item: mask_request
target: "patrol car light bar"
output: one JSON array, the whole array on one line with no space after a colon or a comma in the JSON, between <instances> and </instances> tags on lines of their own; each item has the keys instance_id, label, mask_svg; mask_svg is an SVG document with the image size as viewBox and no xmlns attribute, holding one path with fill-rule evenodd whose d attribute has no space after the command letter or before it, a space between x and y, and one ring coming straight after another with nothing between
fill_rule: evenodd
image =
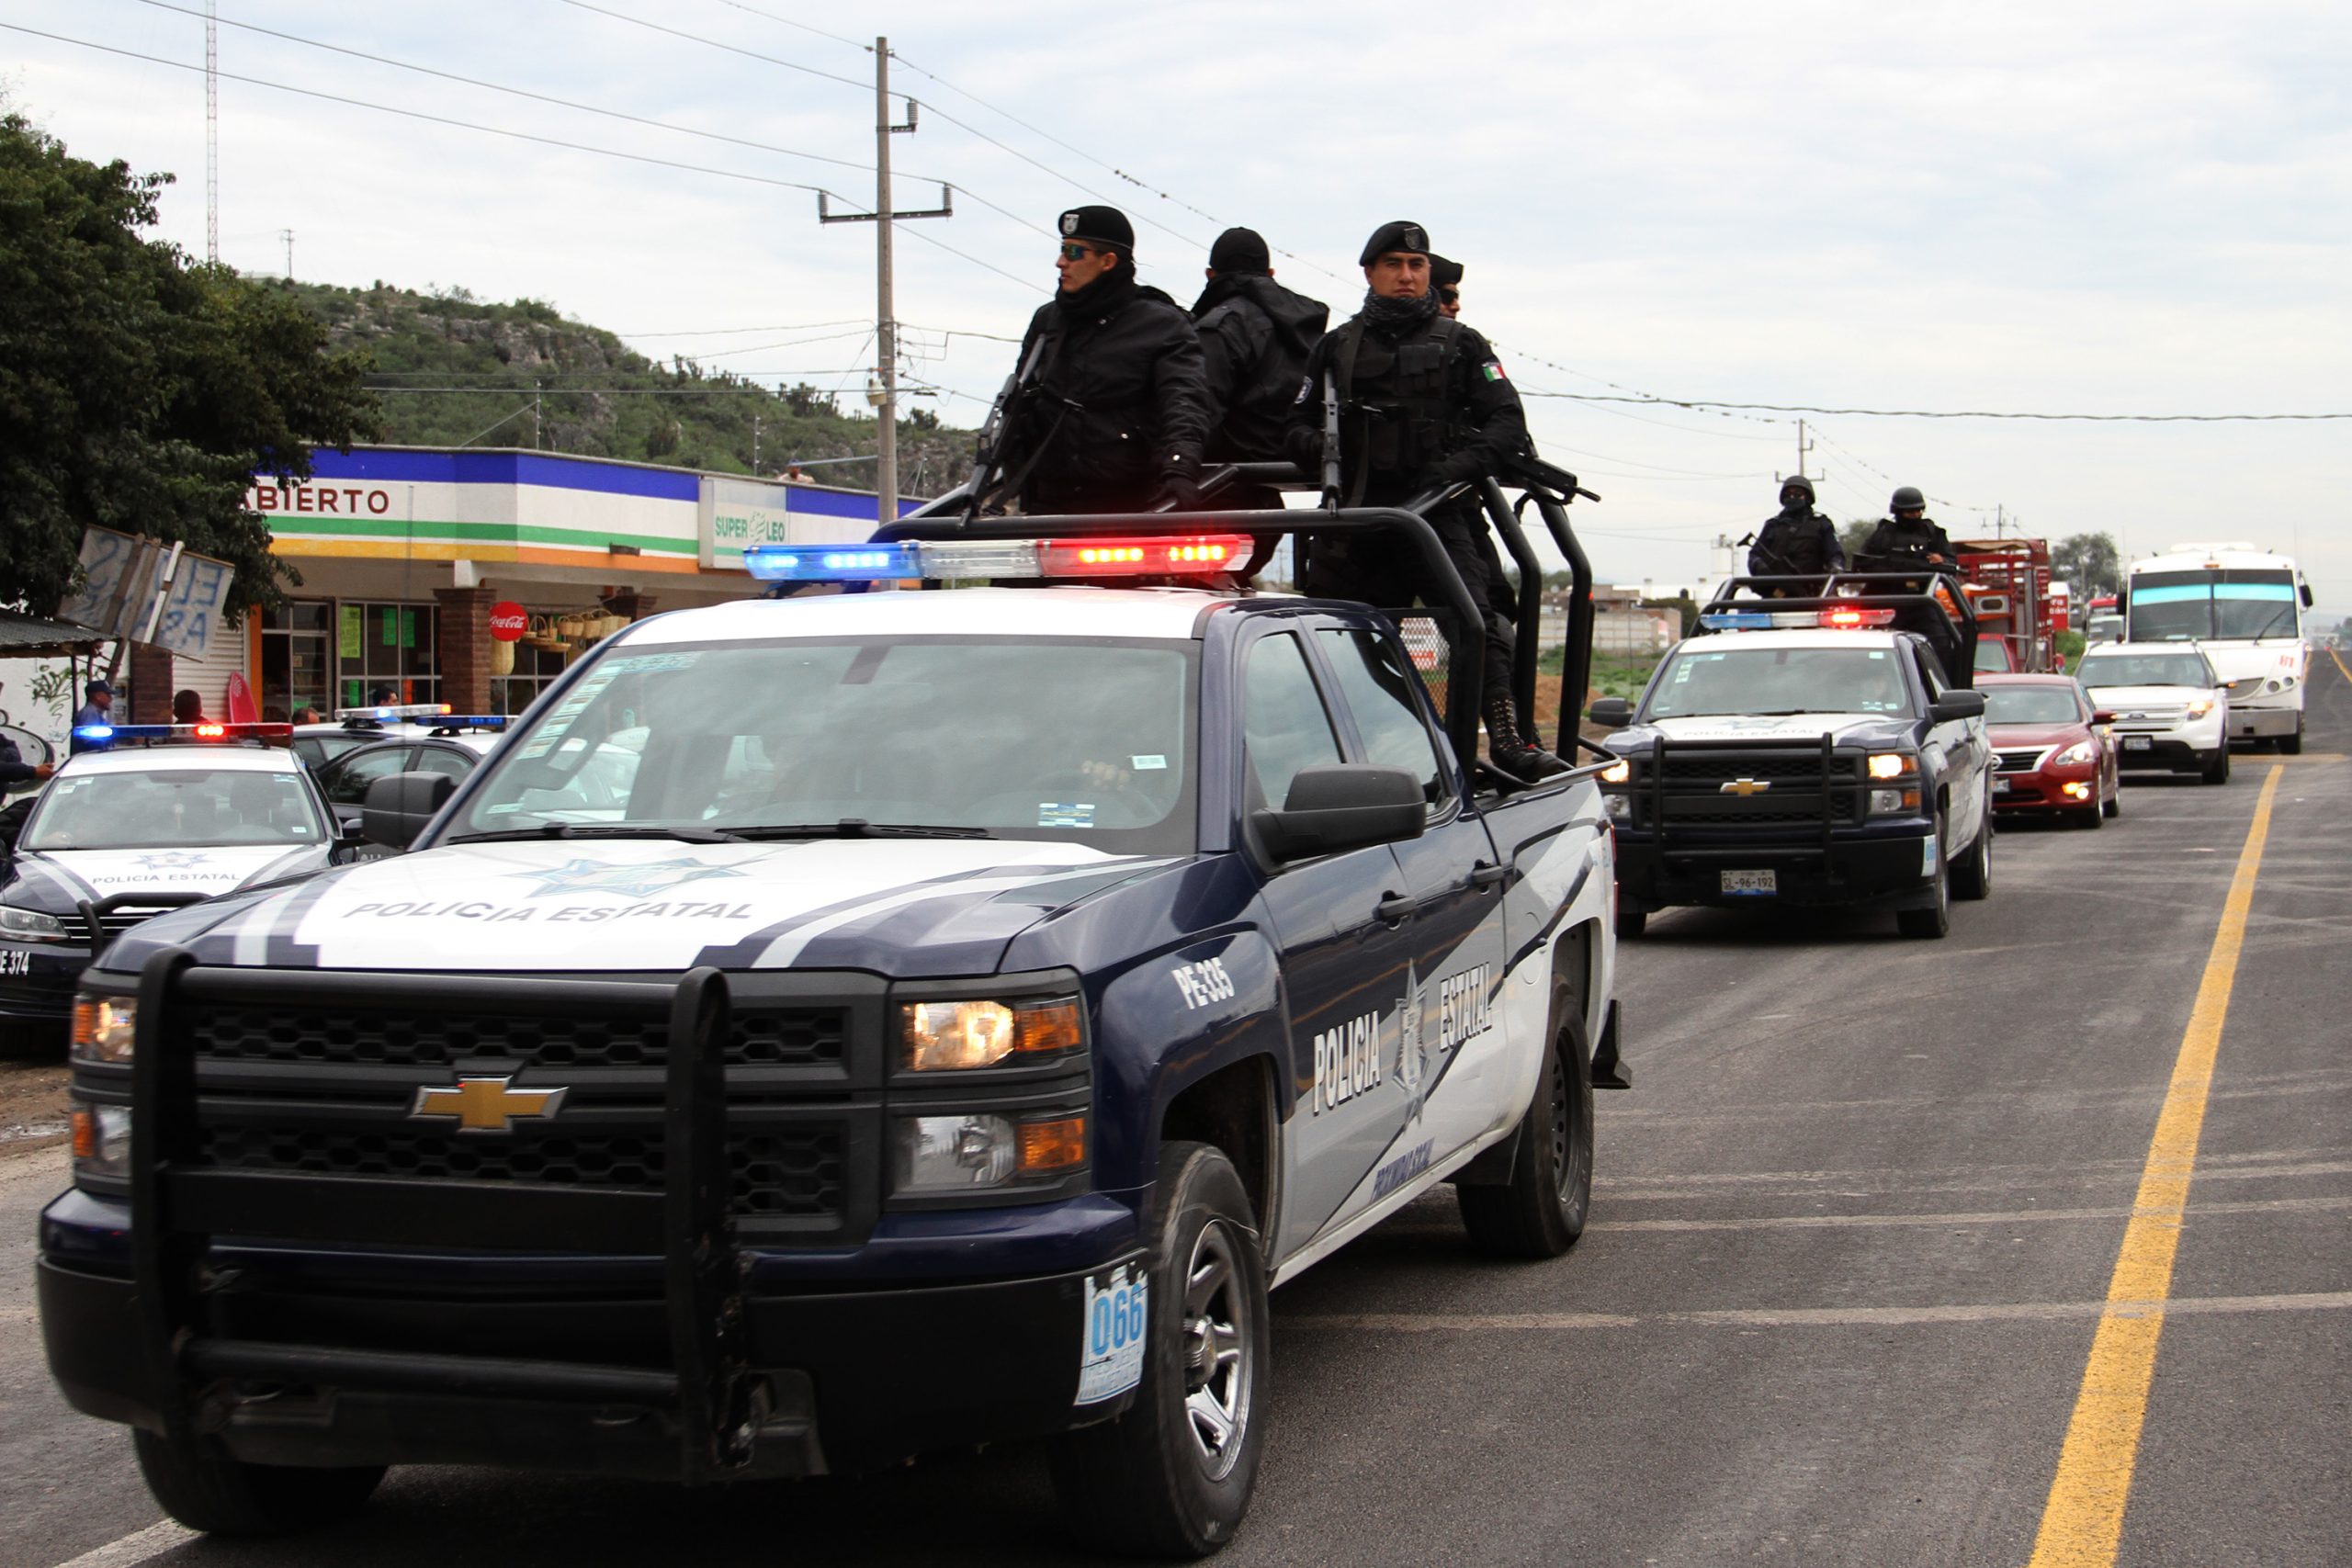
<instances>
[{"instance_id":1,"label":"patrol car light bar","mask_svg":"<svg viewBox=\"0 0 2352 1568\"><path fill-rule=\"evenodd\" d=\"M365 720L386 721L435 717L450 715L452 708L451 704L427 704L385 705L335 709L335 718L339 721Z\"/></svg>"},{"instance_id":2,"label":"patrol car light bar","mask_svg":"<svg viewBox=\"0 0 2352 1568\"><path fill-rule=\"evenodd\" d=\"M289 741L293 728L288 723L230 724L218 722L204 722L192 725L123 725L92 724L77 727L71 732L85 750L102 750L124 742L187 741L199 742L251 739Z\"/></svg>"},{"instance_id":3,"label":"patrol car light bar","mask_svg":"<svg viewBox=\"0 0 2352 1568\"><path fill-rule=\"evenodd\" d=\"M1891 608L1836 607L1817 610L1784 611L1742 610L1713 611L1701 615L1701 624L1710 630L1821 629L1849 629L1891 624L1896 612Z\"/></svg>"},{"instance_id":4,"label":"patrol car light bar","mask_svg":"<svg viewBox=\"0 0 2352 1568\"><path fill-rule=\"evenodd\" d=\"M1824 609L1818 613L1818 626L1831 629L1848 629L1892 624L1896 612L1891 607L1874 608L1837 608Z\"/></svg>"},{"instance_id":5,"label":"patrol car light bar","mask_svg":"<svg viewBox=\"0 0 2352 1568\"><path fill-rule=\"evenodd\" d=\"M1225 570L1248 558L1251 543L1246 535L1179 537L1107 536L1071 539L929 541L859 546L756 545L744 550L744 566L754 579L764 581L827 582L865 581L1199 575Z\"/></svg>"}]
</instances>

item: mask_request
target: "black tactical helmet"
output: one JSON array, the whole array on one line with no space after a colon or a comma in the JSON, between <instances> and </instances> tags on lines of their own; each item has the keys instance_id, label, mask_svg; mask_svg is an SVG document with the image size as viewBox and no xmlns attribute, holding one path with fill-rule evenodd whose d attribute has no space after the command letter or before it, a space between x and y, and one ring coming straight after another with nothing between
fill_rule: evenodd
<instances>
[{"instance_id":1,"label":"black tactical helmet","mask_svg":"<svg viewBox=\"0 0 2352 1568\"><path fill-rule=\"evenodd\" d=\"M1918 487L1905 485L1898 488L1893 493L1889 508L1896 513L1907 509L1925 510L1927 501Z\"/></svg>"},{"instance_id":2,"label":"black tactical helmet","mask_svg":"<svg viewBox=\"0 0 2352 1568\"><path fill-rule=\"evenodd\" d=\"M1784 502L1791 491L1800 491L1809 505L1815 503L1817 499L1812 481L1804 476L1799 474L1787 477L1781 483L1780 493Z\"/></svg>"}]
</instances>

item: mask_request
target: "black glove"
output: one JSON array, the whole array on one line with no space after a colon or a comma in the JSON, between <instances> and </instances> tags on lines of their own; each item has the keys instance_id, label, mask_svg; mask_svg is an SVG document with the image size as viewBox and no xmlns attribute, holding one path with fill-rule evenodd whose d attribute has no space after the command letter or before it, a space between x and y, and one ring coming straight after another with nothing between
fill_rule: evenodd
<instances>
[{"instance_id":1,"label":"black glove","mask_svg":"<svg viewBox=\"0 0 2352 1568\"><path fill-rule=\"evenodd\" d=\"M1172 472L1164 476L1151 503L1151 511L1189 512L1198 510L1202 500L1201 487L1195 479L1188 473Z\"/></svg>"}]
</instances>

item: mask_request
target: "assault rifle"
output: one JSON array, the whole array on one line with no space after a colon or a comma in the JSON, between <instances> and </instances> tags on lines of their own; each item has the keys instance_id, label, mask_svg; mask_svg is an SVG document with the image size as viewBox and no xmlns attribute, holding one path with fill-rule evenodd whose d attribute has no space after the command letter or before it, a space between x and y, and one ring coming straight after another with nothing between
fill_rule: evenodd
<instances>
[{"instance_id":1,"label":"assault rifle","mask_svg":"<svg viewBox=\"0 0 2352 1568\"><path fill-rule=\"evenodd\" d=\"M1024 474L1008 479L1005 474L1005 451L1010 434L1018 426L1035 387L1036 373L1046 344L1042 333L1014 372L1008 377L978 434L973 477L966 513L967 520L976 519L999 492L1013 488ZM1033 458L1045 443L1041 442L1032 451Z\"/></svg>"},{"instance_id":2,"label":"assault rifle","mask_svg":"<svg viewBox=\"0 0 2352 1568\"><path fill-rule=\"evenodd\" d=\"M1514 484L1530 491L1546 492L1565 506L1579 496L1597 502L1603 498L1580 485L1577 476L1542 458L1530 446L1503 457L1496 477L1506 484Z\"/></svg>"}]
</instances>

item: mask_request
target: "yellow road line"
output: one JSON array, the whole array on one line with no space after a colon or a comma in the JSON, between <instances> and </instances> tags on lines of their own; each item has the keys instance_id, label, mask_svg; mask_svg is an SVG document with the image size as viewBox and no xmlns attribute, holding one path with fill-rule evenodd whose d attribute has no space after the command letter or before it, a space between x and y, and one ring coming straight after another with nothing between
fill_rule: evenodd
<instances>
[{"instance_id":1,"label":"yellow road line","mask_svg":"<svg viewBox=\"0 0 2352 1568\"><path fill-rule=\"evenodd\" d=\"M2347 667L2339 651L2331 646L2328 650L2331 658L2348 681L2352 681L2352 667Z\"/></svg>"},{"instance_id":2,"label":"yellow road line","mask_svg":"<svg viewBox=\"0 0 2352 1568\"><path fill-rule=\"evenodd\" d=\"M2217 1054L2276 792L2284 769L2273 764L2262 787L2143 1168L2143 1173L2028 1568L2112 1568L2132 1479L2171 1276Z\"/></svg>"}]
</instances>

